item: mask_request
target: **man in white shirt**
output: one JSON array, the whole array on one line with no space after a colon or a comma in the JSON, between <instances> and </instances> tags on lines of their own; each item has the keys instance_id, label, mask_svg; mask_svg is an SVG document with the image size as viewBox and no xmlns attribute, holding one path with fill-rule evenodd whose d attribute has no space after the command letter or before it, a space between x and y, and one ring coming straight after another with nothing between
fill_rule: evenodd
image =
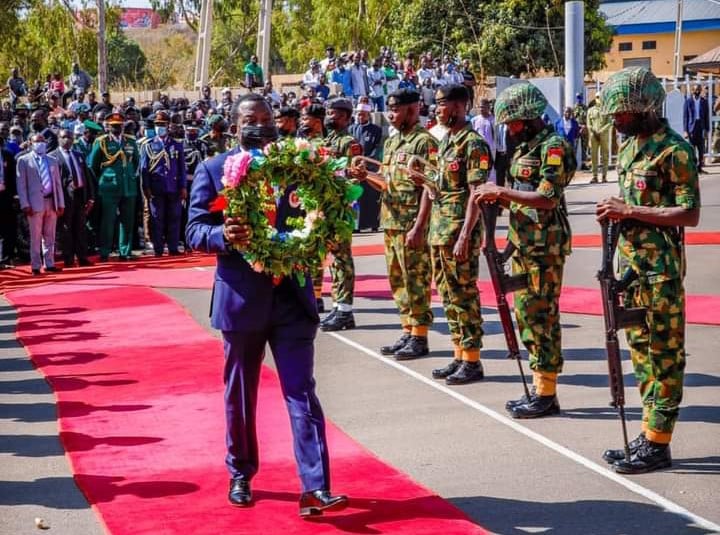
<instances>
[{"instance_id":1,"label":"man in white shirt","mask_svg":"<svg viewBox=\"0 0 720 535\"><path fill-rule=\"evenodd\" d=\"M496 146L495 141L494 118L490 112L490 107L489 100L485 98L480 100L479 113L472 120L472 127L489 145L493 161L495 160ZM489 176L490 181L495 182L495 170L491 169Z\"/></svg>"},{"instance_id":2,"label":"man in white shirt","mask_svg":"<svg viewBox=\"0 0 720 535\"><path fill-rule=\"evenodd\" d=\"M366 66L361 63L361 56L360 52L355 52L353 63L350 69L350 78L354 102L357 103L358 98L361 96L368 96L370 91L369 83Z\"/></svg>"},{"instance_id":3,"label":"man in white shirt","mask_svg":"<svg viewBox=\"0 0 720 535\"><path fill-rule=\"evenodd\" d=\"M435 72L426 56L423 56L421 60L421 68L417 72L418 83L421 87L425 85L425 80L428 79L432 82Z\"/></svg>"},{"instance_id":4,"label":"man in white shirt","mask_svg":"<svg viewBox=\"0 0 720 535\"><path fill-rule=\"evenodd\" d=\"M305 88L310 87L314 89L319 83L319 79L321 72L319 63L314 59L310 61L310 62L308 71L305 72L302 84Z\"/></svg>"},{"instance_id":5,"label":"man in white shirt","mask_svg":"<svg viewBox=\"0 0 720 535\"><path fill-rule=\"evenodd\" d=\"M380 112L385 112L385 95L387 91L387 81L385 73L381 67L380 60L376 58L373 63L372 68L367 73L368 82L370 87L371 97L375 111Z\"/></svg>"}]
</instances>

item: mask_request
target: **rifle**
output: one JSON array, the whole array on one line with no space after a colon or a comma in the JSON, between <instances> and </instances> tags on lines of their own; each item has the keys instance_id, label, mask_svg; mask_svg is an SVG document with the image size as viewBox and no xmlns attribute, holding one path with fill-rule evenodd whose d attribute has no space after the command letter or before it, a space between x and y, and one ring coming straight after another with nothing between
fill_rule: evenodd
<instances>
[{"instance_id":1,"label":"rifle","mask_svg":"<svg viewBox=\"0 0 720 535\"><path fill-rule=\"evenodd\" d=\"M625 460L630 461L630 454L626 424L624 390L624 384L620 351L617 335L617 329L644 324L646 316L646 309L641 307L626 309L620 302L620 295L638 278L638 274L629 267L620 280L616 279L613 267L613 261L620 231L620 224L607 220L601 223L602 235L602 265L597 274L601 289L605 329L605 338L611 396L611 406L617 408L622 428L624 444Z\"/></svg>"},{"instance_id":2,"label":"rifle","mask_svg":"<svg viewBox=\"0 0 720 535\"><path fill-rule=\"evenodd\" d=\"M516 291L528 287L527 274L509 275L505 273L505 264L515 250L513 243L508 243L502 252L498 250L495 241L495 232L498 209L497 203L482 202L480 207L485 229L485 241L483 249L483 253L486 258L491 280L496 297L497 308L509 352L507 358L516 360L517 362L526 397L530 399L530 394L522 365L521 357L508 303L506 297L507 293Z\"/></svg>"}]
</instances>

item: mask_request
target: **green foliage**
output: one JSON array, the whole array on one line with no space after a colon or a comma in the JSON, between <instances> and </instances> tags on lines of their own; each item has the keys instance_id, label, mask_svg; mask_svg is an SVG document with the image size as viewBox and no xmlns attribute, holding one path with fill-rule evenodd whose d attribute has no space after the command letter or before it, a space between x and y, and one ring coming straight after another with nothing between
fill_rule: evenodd
<instances>
[{"instance_id":1,"label":"green foliage","mask_svg":"<svg viewBox=\"0 0 720 535\"><path fill-rule=\"evenodd\" d=\"M116 87L121 86L134 86L145 81L147 59L138 43L130 39L122 31L117 31L108 39L106 45L107 49L108 79L109 84Z\"/></svg>"}]
</instances>

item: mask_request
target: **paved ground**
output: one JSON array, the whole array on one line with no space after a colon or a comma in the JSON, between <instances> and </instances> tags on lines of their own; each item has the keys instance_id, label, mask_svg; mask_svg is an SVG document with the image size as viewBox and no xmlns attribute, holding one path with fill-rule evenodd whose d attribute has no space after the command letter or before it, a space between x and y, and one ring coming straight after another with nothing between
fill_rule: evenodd
<instances>
[{"instance_id":1,"label":"paved ground","mask_svg":"<svg viewBox=\"0 0 720 535\"><path fill-rule=\"evenodd\" d=\"M485 334L483 356L487 376L485 382L451 389L428 378L430 370L451 357L447 326L438 307L431 337L432 355L402 365L376 354L376 348L397 337L397 314L391 301L361 299L356 303L358 329L338 335L322 334L318 337L316 375L327 416L371 451L462 508L487 529L500 534L551 533L555 535L656 533L660 534L713 533L710 523L720 524L720 408L720 360L720 327L688 326L688 365L684 405L673 443L674 467L666 471L627 479L608 472L599 456L604 448L620 444L620 429L614 412L609 406L601 317L563 314L566 367L560 381L561 416L520 423L505 418L504 401L522 394L514 362L504 359L504 339L494 309L483 308ZM50 519L53 533L90 534L103 532L74 484L57 438L53 398L13 338L14 313L0 301L0 511L0 534L31 533L36 515ZM598 232L592 213L595 200L617 192L617 184L585 185L582 178L567 192L573 229L577 234ZM717 276L720 247L690 247L687 292L720 295L720 281ZM566 265L566 285L593 287L600 257L598 249L578 249ZM702 178L703 213L699 230L720 231L720 168ZM209 292L199 290L166 290L206 326ZM639 399L625 366L631 434L638 433ZM381 257L357 258L358 273L382 275L386 272ZM378 242L379 235L362 236L357 242Z\"/></svg>"}]
</instances>

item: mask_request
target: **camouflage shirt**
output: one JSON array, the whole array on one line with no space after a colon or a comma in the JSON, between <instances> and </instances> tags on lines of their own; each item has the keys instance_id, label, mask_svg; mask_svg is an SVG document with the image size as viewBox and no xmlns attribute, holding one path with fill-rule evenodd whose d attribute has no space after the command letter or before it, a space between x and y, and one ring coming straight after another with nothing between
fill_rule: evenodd
<instances>
[{"instance_id":1,"label":"camouflage shirt","mask_svg":"<svg viewBox=\"0 0 720 535\"><path fill-rule=\"evenodd\" d=\"M618 154L618 171L621 196L628 205L638 206L668 207L677 206L690 209L700 208L700 197L698 175L692 147L677 133L670 128L665 119L661 129L640 145L637 138L631 137L620 148ZM623 258L627 260L635 271L647 277L650 283L672 280L683 277L683 248L677 228L671 227L660 227L627 221L623 225L618 248Z\"/></svg>"},{"instance_id":2,"label":"camouflage shirt","mask_svg":"<svg viewBox=\"0 0 720 535\"><path fill-rule=\"evenodd\" d=\"M418 215L422 190L409 179L406 173L399 171L398 167L405 166L414 154L428 160L432 165L437 165L437 144L434 137L425 129L418 124L406 135L398 133L387 139L384 146L384 153L382 173L388 178L388 189L382 194L381 223L384 229L408 231L414 224Z\"/></svg>"},{"instance_id":3,"label":"camouflage shirt","mask_svg":"<svg viewBox=\"0 0 720 535\"><path fill-rule=\"evenodd\" d=\"M588 111L584 104L576 104L573 110L574 117L579 125L586 125L586 119Z\"/></svg>"},{"instance_id":4,"label":"camouflage shirt","mask_svg":"<svg viewBox=\"0 0 720 535\"><path fill-rule=\"evenodd\" d=\"M455 134L448 132L440 143L438 153L440 175L438 183L440 191L433 204L431 213L429 237L429 245L450 245L454 244L464 223L470 184L486 183L492 164L492 160L489 146L479 134L474 131L468 122L462 130ZM479 233L481 226L479 222L475 228Z\"/></svg>"},{"instance_id":5,"label":"camouflage shirt","mask_svg":"<svg viewBox=\"0 0 720 535\"><path fill-rule=\"evenodd\" d=\"M522 191L534 191L545 197L556 201L554 208L549 210L536 209L515 202L511 202L508 238L523 256L552 256L563 257L571 252L571 232L564 205L564 189L573 177L577 165L572 147L548 125L532 141L519 144L514 154L510 170L514 183L514 189Z\"/></svg>"},{"instance_id":6,"label":"camouflage shirt","mask_svg":"<svg viewBox=\"0 0 720 535\"><path fill-rule=\"evenodd\" d=\"M352 135L351 136L346 128L345 130L339 131L335 130L330 132L324 141L324 145L328 150L331 157L339 158L344 156L350 158L363 154L362 147Z\"/></svg>"}]
</instances>

